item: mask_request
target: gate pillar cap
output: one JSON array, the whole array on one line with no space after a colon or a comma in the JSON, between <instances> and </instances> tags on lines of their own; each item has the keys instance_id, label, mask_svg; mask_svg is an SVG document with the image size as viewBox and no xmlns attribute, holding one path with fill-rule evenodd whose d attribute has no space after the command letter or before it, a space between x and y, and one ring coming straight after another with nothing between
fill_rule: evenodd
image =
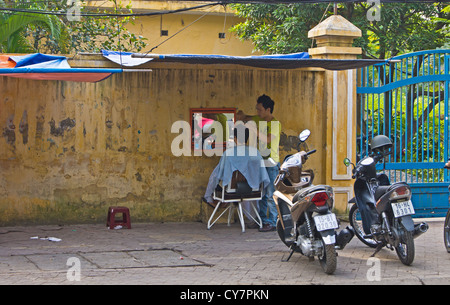
<instances>
[{"instance_id":1,"label":"gate pillar cap","mask_svg":"<svg viewBox=\"0 0 450 305\"><path fill-rule=\"evenodd\" d=\"M332 15L319 24L308 32L308 38L315 39L317 47L307 50L312 58L353 58L362 53L362 49L358 47L352 47L354 39L362 36L361 30L343 17L339 15Z\"/></svg>"},{"instance_id":2,"label":"gate pillar cap","mask_svg":"<svg viewBox=\"0 0 450 305\"><path fill-rule=\"evenodd\" d=\"M316 26L308 32L308 38L316 38L322 36L341 36L354 38L361 37L362 33L360 29L343 17L339 15L332 15Z\"/></svg>"}]
</instances>

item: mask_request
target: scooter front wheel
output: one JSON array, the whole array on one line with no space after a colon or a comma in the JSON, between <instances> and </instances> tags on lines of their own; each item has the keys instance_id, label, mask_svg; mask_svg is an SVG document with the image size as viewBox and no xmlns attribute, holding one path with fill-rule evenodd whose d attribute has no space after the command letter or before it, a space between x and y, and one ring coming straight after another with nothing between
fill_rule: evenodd
<instances>
[{"instance_id":1,"label":"scooter front wheel","mask_svg":"<svg viewBox=\"0 0 450 305\"><path fill-rule=\"evenodd\" d=\"M284 231L284 230L281 223L279 219L278 218L276 225L277 232L279 237L282 241L287 247L290 247L293 243L292 241L288 242L285 240Z\"/></svg>"},{"instance_id":2,"label":"scooter front wheel","mask_svg":"<svg viewBox=\"0 0 450 305\"><path fill-rule=\"evenodd\" d=\"M363 242L366 245L372 248L376 248L378 244L374 239L370 238L364 238L365 235L362 222L361 215L358 208L356 204L354 204L351 208L349 213L349 217L350 225L354 228L355 234L359 240Z\"/></svg>"},{"instance_id":3,"label":"scooter front wheel","mask_svg":"<svg viewBox=\"0 0 450 305\"><path fill-rule=\"evenodd\" d=\"M444 225L444 242L447 252L450 253L450 208L447 213Z\"/></svg>"}]
</instances>

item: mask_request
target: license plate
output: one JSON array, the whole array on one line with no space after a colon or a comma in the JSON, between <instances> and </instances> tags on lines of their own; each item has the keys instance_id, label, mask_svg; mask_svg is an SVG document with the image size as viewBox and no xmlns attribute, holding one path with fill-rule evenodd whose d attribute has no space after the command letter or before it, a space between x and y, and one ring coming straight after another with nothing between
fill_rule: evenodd
<instances>
[{"instance_id":1,"label":"license plate","mask_svg":"<svg viewBox=\"0 0 450 305\"><path fill-rule=\"evenodd\" d=\"M406 201L391 203L392 208L394 213L395 218L402 217L402 216L411 215L415 214L414 208L412 203L411 200Z\"/></svg>"},{"instance_id":2,"label":"license plate","mask_svg":"<svg viewBox=\"0 0 450 305\"><path fill-rule=\"evenodd\" d=\"M336 217L334 213L330 213L332 214L321 215L315 216L314 219L316 226L316 227L318 231L322 231L331 229L335 229L339 227Z\"/></svg>"}]
</instances>

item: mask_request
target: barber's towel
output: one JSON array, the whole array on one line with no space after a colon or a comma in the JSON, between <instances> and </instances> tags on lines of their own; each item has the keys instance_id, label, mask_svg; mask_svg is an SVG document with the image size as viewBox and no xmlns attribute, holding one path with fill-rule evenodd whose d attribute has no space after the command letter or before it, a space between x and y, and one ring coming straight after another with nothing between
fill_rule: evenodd
<instances>
[{"instance_id":1,"label":"barber's towel","mask_svg":"<svg viewBox=\"0 0 450 305\"><path fill-rule=\"evenodd\" d=\"M263 162L264 162L259 152L256 148L243 145L235 146L226 150L221 158L219 163L215 170L217 171L215 177L217 180L215 186L221 179L223 187L227 185L231 182L233 171L239 170L246 179L251 188L258 189L261 183L263 183L264 189L270 182L269 177Z\"/></svg>"}]
</instances>

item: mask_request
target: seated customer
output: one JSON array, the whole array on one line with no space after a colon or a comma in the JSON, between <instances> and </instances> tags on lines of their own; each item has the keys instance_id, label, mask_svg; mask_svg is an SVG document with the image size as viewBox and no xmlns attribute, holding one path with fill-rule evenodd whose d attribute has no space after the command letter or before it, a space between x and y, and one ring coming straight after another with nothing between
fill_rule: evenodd
<instances>
[{"instance_id":1,"label":"seated customer","mask_svg":"<svg viewBox=\"0 0 450 305\"><path fill-rule=\"evenodd\" d=\"M222 179L222 187L224 187L231 182L233 172L237 170L245 177L250 187L257 190L262 182L264 189L270 182L267 172L264 166L264 162L258 150L254 147L246 146L249 136L249 130L242 125L237 125L234 130L234 140L236 144L235 146L227 149L222 156L218 164L211 174L205 194L202 200L213 208L218 204L213 199L213 193L215 188ZM244 130L244 136L242 136L241 130Z\"/></svg>"}]
</instances>

